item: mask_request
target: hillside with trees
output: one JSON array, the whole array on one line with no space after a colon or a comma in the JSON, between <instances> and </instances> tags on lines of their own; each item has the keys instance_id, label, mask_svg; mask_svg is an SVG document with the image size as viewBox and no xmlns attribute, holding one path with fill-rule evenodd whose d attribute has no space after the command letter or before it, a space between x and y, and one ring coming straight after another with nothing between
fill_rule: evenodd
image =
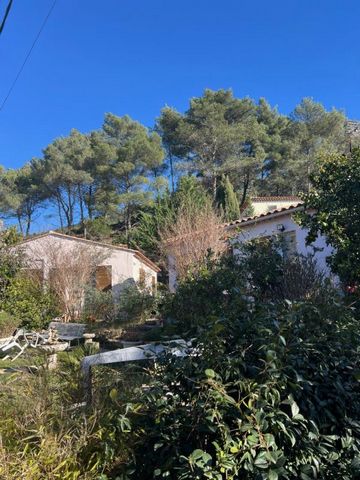
<instances>
[{"instance_id":1,"label":"hillside with trees","mask_svg":"<svg viewBox=\"0 0 360 480\"><path fill-rule=\"evenodd\" d=\"M209 197L219 216L228 221L236 219L249 206L251 196L298 194L309 190L309 176L313 170L317 158L322 152L343 153L349 150L350 142L345 114L338 110L327 111L324 106L309 98L303 99L290 115L282 115L263 98L257 102L250 98L236 98L230 90L205 90L202 96L190 100L189 107L183 114L168 106L163 109L152 128L145 127L128 116L119 117L109 113L105 115L103 124L99 130L83 133L74 128L67 136L58 138L44 148L41 158L33 158L19 169L0 169L0 217L10 223L16 222L22 235L28 235L35 231L34 223L40 216L48 218L64 232L75 228L76 232L83 233L85 228L90 238L102 238L112 236L112 240L140 247L153 256L152 250L160 224L166 223L166 216L175 214L179 196L183 187L179 179L192 174ZM155 238L146 239L143 233L152 229Z\"/></svg>"}]
</instances>

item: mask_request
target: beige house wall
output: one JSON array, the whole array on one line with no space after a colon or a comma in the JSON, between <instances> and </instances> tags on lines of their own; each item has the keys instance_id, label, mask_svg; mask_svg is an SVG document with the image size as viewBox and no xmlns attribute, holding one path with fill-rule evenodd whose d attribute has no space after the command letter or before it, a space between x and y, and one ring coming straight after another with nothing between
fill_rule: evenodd
<instances>
[{"instance_id":1,"label":"beige house wall","mask_svg":"<svg viewBox=\"0 0 360 480\"><path fill-rule=\"evenodd\" d=\"M253 199L252 204L254 212L254 216L256 216L267 213L274 210L279 210L283 208L287 208L291 206L297 205L300 201L300 199L291 200L287 199L279 199L269 200L265 199L263 200L259 200Z\"/></svg>"},{"instance_id":2,"label":"beige house wall","mask_svg":"<svg viewBox=\"0 0 360 480\"><path fill-rule=\"evenodd\" d=\"M42 268L44 272L44 277L45 283L49 278L49 273L51 268L53 252L57 252L57 255L67 255L73 251L75 253L79 247L84 248L92 252L91 254L98 257L98 261L97 266L111 266L112 278L112 290L115 298L119 296L124 285L137 283L140 278L140 269L143 268L146 274L146 286L151 287L153 283L157 284L157 272L144 262L136 258L135 252L125 248L108 246L89 242L85 242L70 236L51 234L28 240L20 245L26 257L29 268Z\"/></svg>"}]
</instances>

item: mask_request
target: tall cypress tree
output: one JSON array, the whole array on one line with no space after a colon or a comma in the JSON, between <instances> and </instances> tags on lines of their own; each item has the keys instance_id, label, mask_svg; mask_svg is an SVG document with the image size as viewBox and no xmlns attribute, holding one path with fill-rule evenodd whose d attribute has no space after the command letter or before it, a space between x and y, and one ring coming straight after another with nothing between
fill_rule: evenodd
<instances>
[{"instance_id":1,"label":"tall cypress tree","mask_svg":"<svg viewBox=\"0 0 360 480\"><path fill-rule=\"evenodd\" d=\"M230 221L238 219L240 216L240 210L239 201L237 197L232 184L228 177L229 176L223 176L220 186L218 189L217 200L218 205L225 218L225 220Z\"/></svg>"}]
</instances>

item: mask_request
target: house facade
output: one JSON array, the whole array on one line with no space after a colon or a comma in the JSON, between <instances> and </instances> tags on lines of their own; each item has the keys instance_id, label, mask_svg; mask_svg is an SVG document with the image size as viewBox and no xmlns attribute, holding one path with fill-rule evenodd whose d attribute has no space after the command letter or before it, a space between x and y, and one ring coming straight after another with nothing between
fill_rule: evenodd
<instances>
[{"instance_id":1,"label":"house facade","mask_svg":"<svg viewBox=\"0 0 360 480\"><path fill-rule=\"evenodd\" d=\"M228 223L223 226L226 235L234 245L260 238L275 237L282 239L285 243L287 252L306 256L311 254L316 262L318 269L331 279L336 284L338 281L337 277L333 275L327 263L327 258L333 253L333 248L327 244L326 238L320 235L311 245L307 245L306 240L308 230L297 224L295 220L294 215L304 209L302 202L296 202L296 197L286 197L284 201L278 200L278 208L267 208L274 203L276 198L280 199L285 197L271 197L273 199L268 201L269 197L260 197L262 206L260 213ZM169 275L169 288L171 292L175 292L177 279L176 266L173 259L169 255L168 259ZM240 251L234 246L234 255Z\"/></svg>"},{"instance_id":2,"label":"house facade","mask_svg":"<svg viewBox=\"0 0 360 480\"><path fill-rule=\"evenodd\" d=\"M333 253L333 248L327 244L326 238L320 234L317 238L311 245L307 245L306 240L308 233L308 229L302 227L294 220L294 215L304 209L302 202L298 204L282 207L257 215L232 222L226 225L225 228L230 236L236 241L240 243L259 238L270 237L276 237L283 240L289 253L292 253L306 256L311 254L316 262L319 270L336 281L328 265L326 259Z\"/></svg>"},{"instance_id":3,"label":"house facade","mask_svg":"<svg viewBox=\"0 0 360 480\"><path fill-rule=\"evenodd\" d=\"M139 283L145 287L155 291L157 283L157 274L160 269L153 262L140 252L122 245L113 245L51 231L47 233L29 238L19 243L26 260L26 269L44 283L51 283L51 278L55 269L59 269L62 264L71 264L72 259L77 258L79 262L84 262L84 269L86 262L94 262L93 268L95 273L95 287L99 290L111 290L115 298L119 296L124 285Z\"/></svg>"}]
</instances>

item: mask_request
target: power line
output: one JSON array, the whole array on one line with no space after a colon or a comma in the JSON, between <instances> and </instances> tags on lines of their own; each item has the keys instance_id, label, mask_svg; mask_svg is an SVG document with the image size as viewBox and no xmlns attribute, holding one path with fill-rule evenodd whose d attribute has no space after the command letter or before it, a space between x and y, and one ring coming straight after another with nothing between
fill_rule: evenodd
<instances>
[{"instance_id":1,"label":"power line","mask_svg":"<svg viewBox=\"0 0 360 480\"><path fill-rule=\"evenodd\" d=\"M43 30L54 8L57 1L58 0L54 0L45 18L44 19L42 24L26 56L15 78L9 89L9 90L2 103L0 107L0 111L1 111L6 103L12 92L30 56Z\"/></svg>"},{"instance_id":2,"label":"power line","mask_svg":"<svg viewBox=\"0 0 360 480\"><path fill-rule=\"evenodd\" d=\"M7 6L4 16L3 20L0 26L0 34L1 34L3 30L8 16L10 12L13 1L14 0L10 0Z\"/></svg>"}]
</instances>

